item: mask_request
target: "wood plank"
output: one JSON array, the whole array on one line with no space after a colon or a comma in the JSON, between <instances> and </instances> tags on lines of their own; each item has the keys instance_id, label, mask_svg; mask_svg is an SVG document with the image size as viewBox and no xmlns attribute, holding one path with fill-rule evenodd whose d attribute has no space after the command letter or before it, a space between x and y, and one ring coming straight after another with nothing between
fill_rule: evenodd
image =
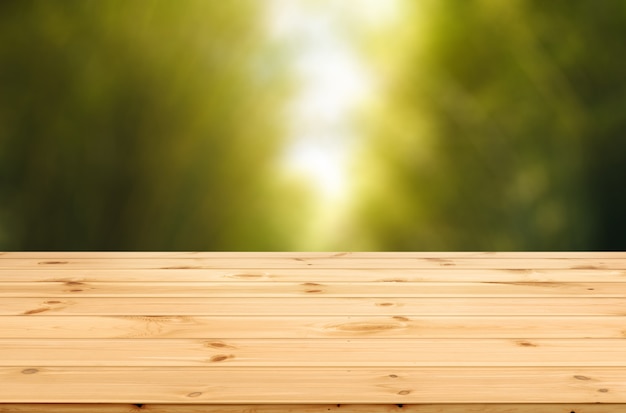
<instances>
[{"instance_id":1,"label":"wood plank","mask_svg":"<svg viewBox=\"0 0 626 413\"><path fill-rule=\"evenodd\" d=\"M61 403L47 404L8 404L0 404L0 413L137 413L141 412L148 413L330 413L466 413L623 413L626 405L618 404L561 403L557 404L536 403L532 404L486 404L482 403L458 404L246 404L139 404L65 404Z\"/></svg>"},{"instance_id":2,"label":"wood plank","mask_svg":"<svg viewBox=\"0 0 626 413\"><path fill-rule=\"evenodd\" d=\"M620 412L626 408L626 299L626 253L326 253L200 253L178 252L79 253L11 252L0 254L0 413L20 402L71 402L74 409L83 403L106 402L103 409L120 406L136 411L198 407L207 412L207 403L215 403L214 412L270 411L291 406L294 413L325 406L346 412L347 406L364 413L374 406L385 411L493 411L543 407L562 413L615 405Z\"/></svg>"},{"instance_id":3,"label":"wood plank","mask_svg":"<svg viewBox=\"0 0 626 413\"><path fill-rule=\"evenodd\" d=\"M131 282L123 283L93 283L68 281L66 282L24 283L14 282L0 284L0 298L17 297L125 297L294 297L317 296L340 297L487 297L591 297L622 298L626 297L626 283L546 283L524 282L444 283L405 283L401 282L345 283L336 282L328 283L263 283L257 282L235 283L168 282L154 283Z\"/></svg>"},{"instance_id":4,"label":"wood plank","mask_svg":"<svg viewBox=\"0 0 626 413\"><path fill-rule=\"evenodd\" d=\"M95 339L110 338L221 338L349 338L370 337L393 338L612 338L626 338L626 317L499 317L451 317L447 316L423 317L300 316L216 317L175 315L171 316L52 316L45 317L0 316L0 338L91 338Z\"/></svg>"},{"instance_id":5,"label":"wood plank","mask_svg":"<svg viewBox=\"0 0 626 413\"><path fill-rule=\"evenodd\" d=\"M216 316L306 315L340 315L353 316L357 315L418 316L440 315L455 316L482 316L486 315L517 316L626 316L626 300L619 298L592 298L586 297L564 298L520 298L516 297L498 298L441 298L423 297L415 298L397 297L385 299L370 297L312 297L306 300L292 297L268 298L232 298L214 297L209 300L202 298L174 298L150 297L138 299L133 297L88 298L75 297L69 298L3 298L0 302L0 315L50 316L55 315L129 315L164 316L172 315L191 316L203 315Z\"/></svg>"},{"instance_id":6,"label":"wood plank","mask_svg":"<svg viewBox=\"0 0 626 413\"><path fill-rule=\"evenodd\" d=\"M112 269L96 268L84 269L66 268L61 271L47 268L37 269L0 269L0 282L166 282L170 281L185 282L361 282L582 282L626 282L626 270L598 269L579 269L575 270L553 269L446 269L442 268L426 269L398 269L390 268L368 269L301 269L199 269L195 268L183 269Z\"/></svg>"},{"instance_id":7,"label":"wood plank","mask_svg":"<svg viewBox=\"0 0 626 413\"><path fill-rule=\"evenodd\" d=\"M108 258L136 258L149 259L172 258L225 258L248 259L285 258L328 258L341 259L364 258L384 258L388 259L407 258L476 258L480 259L521 258L617 258L626 259L626 252L622 251L475 251L407 251L403 252L383 251L364 252L360 251L348 252L291 252L287 251L275 252L191 251L6 251L0 253L0 259L26 258L39 259Z\"/></svg>"},{"instance_id":8,"label":"wood plank","mask_svg":"<svg viewBox=\"0 0 626 413\"><path fill-rule=\"evenodd\" d=\"M41 366L126 366L163 367L167 366L290 367L419 367L427 366L466 367L490 366L495 367L551 366L572 367L626 367L626 347L623 339L506 339L389 339L383 340L361 339L326 339L322 340L300 339L232 339L226 340L168 339L139 340L129 339L106 339L100 340L78 339L45 339L40 340L24 339L1 339L0 344L0 366L36 367Z\"/></svg>"},{"instance_id":9,"label":"wood plank","mask_svg":"<svg viewBox=\"0 0 626 413\"><path fill-rule=\"evenodd\" d=\"M494 269L612 269L621 270L626 269L626 258L504 258L495 260L486 258L455 258L451 259L437 258L397 258L392 260L383 258L360 258L348 259L320 258L279 258L249 259L227 258L185 258L139 259L134 258L104 259L74 258L65 260L57 259L4 259L0 261L0 269L32 269L61 270L70 268L79 269L105 268L112 269L212 269L226 268L243 269L286 268L290 269L305 268L315 269L322 268L336 268L369 269L384 268L413 269L420 268L424 269L445 268Z\"/></svg>"},{"instance_id":10,"label":"wood plank","mask_svg":"<svg viewBox=\"0 0 626 413\"><path fill-rule=\"evenodd\" d=\"M0 404L0 413L137 413L141 412L148 413L330 413L466 413L624 413L626 405L620 404L561 403L557 404L536 403L532 404L490 404L478 403L464 404L460 403L454 404L246 404L139 404L66 404L61 403L47 404L8 404Z\"/></svg>"},{"instance_id":11,"label":"wood plank","mask_svg":"<svg viewBox=\"0 0 626 413\"><path fill-rule=\"evenodd\" d=\"M626 369L607 367L555 367L533 368L519 367L503 368L475 367L369 368L243 368L165 367L148 369L139 367L52 367L38 368L0 367L0 379L3 383L0 393L2 402L83 403L280 403L544 403L626 403Z\"/></svg>"}]
</instances>

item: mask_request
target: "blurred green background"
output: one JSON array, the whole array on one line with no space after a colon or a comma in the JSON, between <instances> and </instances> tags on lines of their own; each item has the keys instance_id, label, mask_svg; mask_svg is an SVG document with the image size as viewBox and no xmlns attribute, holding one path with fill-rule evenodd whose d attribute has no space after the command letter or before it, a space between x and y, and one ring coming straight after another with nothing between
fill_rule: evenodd
<instances>
[{"instance_id":1,"label":"blurred green background","mask_svg":"<svg viewBox=\"0 0 626 413\"><path fill-rule=\"evenodd\" d=\"M626 1L536 0L5 0L0 3L0 250L626 250Z\"/></svg>"}]
</instances>

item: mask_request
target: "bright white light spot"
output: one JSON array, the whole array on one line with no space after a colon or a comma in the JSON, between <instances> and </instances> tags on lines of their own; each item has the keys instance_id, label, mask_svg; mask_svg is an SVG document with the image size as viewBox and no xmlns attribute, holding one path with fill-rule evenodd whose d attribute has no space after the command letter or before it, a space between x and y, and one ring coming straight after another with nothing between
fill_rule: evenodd
<instances>
[{"instance_id":1,"label":"bright white light spot","mask_svg":"<svg viewBox=\"0 0 626 413\"><path fill-rule=\"evenodd\" d=\"M342 121L346 122L346 116L353 107L367 94L370 83L368 76L361 64L351 51L339 44L319 44L308 53L300 56L296 62L296 69L299 73L303 83L300 95L294 103L295 109L294 115L301 121L309 121L322 122L339 126Z\"/></svg>"},{"instance_id":2,"label":"bright white light spot","mask_svg":"<svg viewBox=\"0 0 626 413\"><path fill-rule=\"evenodd\" d=\"M359 101L367 95L369 80L361 64L351 50L338 41L328 41L322 33L307 44L306 53L302 52L296 59L295 66L302 84L299 94L293 102L291 114L292 146L286 152L287 167L306 175L316 187L320 196L329 201L338 200L347 191L349 174L346 170L348 154L354 141L350 123L350 112Z\"/></svg>"},{"instance_id":3,"label":"bright white light spot","mask_svg":"<svg viewBox=\"0 0 626 413\"><path fill-rule=\"evenodd\" d=\"M291 146L287 155L292 169L298 171L306 175L316 187L315 189L320 193L332 198L336 199L341 197L345 190L345 184L346 180L345 173L342 169L344 162L342 150L331 150L319 148L318 146L301 143L303 144Z\"/></svg>"},{"instance_id":4,"label":"bright white light spot","mask_svg":"<svg viewBox=\"0 0 626 413\"><path fill-rule=\"evenodd\" d=\"M397 10L398 0L361 0L354 2L335 0L272 0L269 6L269 28L273 37L290 51L289 58L298 81L298 90L291 103L288 115L290 142L285 150L284 159L285 168L288 174L303 177L309 181L317 193L318 207L317 216L312 219L312 238L324 239L319 245L328 245L329 234L336 233L343 211L341 207L348 197L352 183L349 169L350 156L357 141L351 118L358 106L374 96L376 89L375 79L368 71L368 65L360 57L346 34L347 27L356 27L361 30L387 23Z\"/></svg>"},{"instance_id":5,"label":"bright white light spot","mask_svg":"<svg viewBox=\"0 0 626 413\"><path fill-rule=\"evenodd\" d=\"M362 23L368 26L379 26L388 24L390 20L391 20L397 16L399 5L397 1L393 0L359 0L358 7L354 7L354 3L346 2L351 7L351 11L357 14Z\"/></svg>"},{"instance_id":6,"label":"bright white light spot","mask_svg":"<svg viewBox=\"0 0 626 413\"><path fill-rule=\"evenodd\" d=\"M350 152L355 140L350 121L350 116L357 105L373 93L373 82L367 67L347 40L342 27L356 19L371 20L376 14L388 9L388 0L367 0L359 4L358 8L348 9L334 1L311 2L292 0L274 0L270 16L270 29L273 35L291 48L293 67L301 88L292 102L289 118L292 143L285 153L285 162L287 169L306 177L315 186L322 201L335 203L346 195L350 185L347 167Z\"/></svg>"}]
</instances>

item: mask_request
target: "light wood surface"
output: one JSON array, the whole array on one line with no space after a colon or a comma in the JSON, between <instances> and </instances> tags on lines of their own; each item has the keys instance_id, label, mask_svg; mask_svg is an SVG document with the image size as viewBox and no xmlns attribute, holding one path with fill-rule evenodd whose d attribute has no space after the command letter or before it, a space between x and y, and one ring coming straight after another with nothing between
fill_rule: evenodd
<instances>
[{"instance_id":1,"label":"light wood surface","mask_svg":"<svg viewBox=\"0 0 626 413\"><path fill-rule=\"evenodd\" d=\"M219 365L223 367L314 367L318 366L353 367L386 367L440 366L451 367L485 366L494 367L510 366L519 367L550 366L565 367L626 367L626 356L623 339L484 339L462 340L436 339L329 339L321 340L299 339L213 339L152 339L148 346L144 340L124 339L104 339L96 341L89 339L55 339L41 340L19 339L4 339L0 344L0 366L112 366L156 367L173 366L210 366ZM95 351L99 354L97 359L92 359Z\"/></svg>"},{"instance_id":2,"label":"light wood surface","mask_svg":"<svg viewBox=\"0 0 626 413\"><path fill-rule=\"evenodd\" d=\"M626 270L614 269L596 269L592 268L572 270L560 269L489 268L485 269L475 268L468 269L447 267L437 268L395 268L391 266L387 268L363 268L359 269L347 268L334 269L330 268L315 269L297 268L290 269L280 268L237 269L193 268L155 269L88 268L81 269L68 268L58 271L59 267L32 269L0 269L0 281L5 282L166 282L174 280L178 282L228 282L239 283L243 281L250 282L294 282L298 283L317 282L451 282L626 282Z\"/></svg>"},{"instance_id":3,"label":"light wood surface","mask_svg":"<svg viewBox=\"0 0 626 413\"><path fill-rule=\"evenodd\" d=\"M36 315L40 316L63 315L97 315L106 316L129 315L162 316L174 315L247 316L267 316L285 314L293 316L324 315L384 315L393 316L401 313L407 316L488 316L496 314L510 316L579 316L600 315L621 316L626 315L626 300L619 298L566 297L535 298L501 297L463 298L444 298L422 297L418 299L401 297L310 297L305 300L293 297L256 297L252 300L244 297L212 297L209 301L205 298L187 297L183 299L168 297L143 297L139 300L135 297L84 298L78 297L66 298L33 297L29 298L3 298L0 302L0 315Z\"/></svg>"},{"instance_id":4,"label":"light wood surface","mask_svg":"<svg viewBox=\"0 0 626 413\"><path fill-rule=\"evenodd\" d=\"M551 413L623 413L624 404L589 404L575 403L553 404L540 403L526 404L483 404L479 403L465 404L460 403L454 404L113 404L9 404L0 404L0 413L91 413L95 412L108 413L260 413L414 413Z\"/></svg>"},{"instance_id":5,"label":"light wood surface","mask_svg":"<svg viewBox=\"0 0 626 413\"><path fill-rule=\"evenodd\" d=\"M171 367L50 367L42 368L0 367L0 378L3 382L3 400L15 403L33 402L33 398L62 402L129 403L138 399L148 403L291 403L296 402L308 404L320 402L353 403L469 403L482 401L520 403L546 402L553 403L565 400L572 402L614 403L623 401L626 385L623 368L581 367L576 368L556 367L516 367L498 368L480 367L360 368L302 367L283 368Z\"/></svg>"},{"instance_id":6,"label":"light wood surface","mask_svg":"<svg viewBox=\"0 0 626 413\"><path fill-rule=\"evenodd\" d=\"M109 252L4 252L0 254L0 413L75 412L283 413L288 412L535 413L626 413L626 252L515 252L355 253Z\"/></svg>"},{"instance_id":7,"label":"light wood surface","mask_svg":"<svg viewBox=\"0 0 626 413\"><path fill-rule=\"evenodd\" d=\"M500 315L475 317L455 316L410 317L403 315L380 317L350 316L229 316L220 317L202 316L150 316L136 315L114 316L57 316L37 317L35 313L28 316L0 316L0 338L28 338L39 339L62 338L87 338L98 339L121 338L147 339L160 338L263 338L288 339L301 338L316 339L339 338L436 338L459 339L492 338L626 338L626 324L623 316L602 317L596 316L562 317L510 316L505 319Z\"/></svg>"},{"instance_id":8,"label":"light wood surface","mask_svg":"<svg viewBox=\"0 0 626 413\"><path fill-rule=\"evenodd\" d=\"M83 282L68 281L68 282L0 283L0 299L11 297L126 297L207 297L247 297L251 299L258 297L302 297L308 295L331 297L491 297L601 297L626 298L626 283L601 282L575 283L529 282L460 282L456 283L404 282L400 287L392 282L339 282L321 283L317 282L295 283L263 283L253 282L239 283L167 282L151 283Z\"/></svg>"},{"instance_id":9,"label":"light wood surface","mask_svg":"<svg viewBox=\"0 0 626 413\"><path fill-rule=\"evenodd\" d=\"M61 259L19 258L4 258L4 269L31 269L38 268L47 270L82 269L153 269L157 270L178 269L253 269L263 268L272 269L276 268L297 269L378 269L392 267L400 269L429 269L448 268L487 269L526 269L530 268L543 269L581 269L590 270L605 269L626 270L626 257L604 258L501 258L495 259L487 258L457 257L445 258L411 257L407 255L400 255L395 258L374 256L370 257L290 257L238 258L212 257L204 255L200 257L188 258L128 258L124 257L115 259L105 258L73 258Z\"/></svg>"}]
</instances>

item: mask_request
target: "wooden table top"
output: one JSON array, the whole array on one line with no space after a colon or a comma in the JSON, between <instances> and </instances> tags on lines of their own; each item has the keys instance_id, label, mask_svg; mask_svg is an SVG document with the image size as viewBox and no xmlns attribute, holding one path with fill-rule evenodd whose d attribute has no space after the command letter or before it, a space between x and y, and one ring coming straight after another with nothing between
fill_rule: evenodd
<instances>
[{"instance_id":1,"label":"wooden table top","mask_svg":"<svg viewBox=\"0 0 626 413\"><path fill-rule=\"evenodd\" d=\"M379 404L389 410L440 411L436 404L453 404L448 411L464 411L464 403L485 408L472 411L491 412L489 404L508 404L529 413L527 404L560 404L568 410L587 406L585 412L625 412L626 396L626 252L405 253L49 252L0 252L0 411L28 411L21 403L94 403L153 405L151 412L158 413L166 406L190 413L199 405L222 405L220 411L237 411L223 405L265 405L254 411L273 412L269 406L282 404L308 406L306 412L337 411L371 411L358 406L346 409L345 404Z\"/></svg>"}]
</instances>

